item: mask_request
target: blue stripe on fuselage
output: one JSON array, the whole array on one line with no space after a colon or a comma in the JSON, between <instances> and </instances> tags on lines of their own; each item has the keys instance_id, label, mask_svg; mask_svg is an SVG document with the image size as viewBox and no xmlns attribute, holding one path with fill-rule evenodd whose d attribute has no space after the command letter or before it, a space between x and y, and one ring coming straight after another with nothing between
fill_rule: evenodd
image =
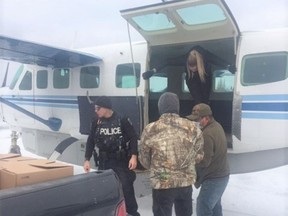
<instances>
[{"instance_id":1,"label":"blue stripe on fuselage","mask_svg":"<svg viewBox=\"0 0 288 216\"><path fill-rule=\"evenodd\" d=\"M288 95L282 94L278 95L246 95L241 97L243 98L242 105L242 118L253 119L276 119L280 120L283 119L288 119Z\"/></svg>"},{"instance_id":2,"label":"blue stripe on fuselage","mask_svg":"<svg viewBox=\"0 0 288 216\"><path fill-rule=\"evenodd\" d=\"M276 95L243 95L242 97L244 102L245 101L281 101L285 100L288 101L288 95L286 94L276 94L278 95L274 94Z\"/></svg>"},{"instance_id":3,"label":"blue stripe on fuselage","mask_svg":"<svg viewBox=\"0 0 288 216\"><path fill-rule=\"evenodd\" d=\"M78 104L77 97L75 96L42 96L40 97L38 96L34 98L33 96L25 96L17 97L5 96L3 98L9 101L18 105L36 106L43 107L59 108L63 108L78 109Z\"/></svg>"},{"instance_id":4,"label":"blue stripe on fuselage","mask_svg":"<svg viewBox=\"0 0 288 216\"><path fill-rule=\"evenodd\" d=\"M242 103L242 111L272 111L283 112L287 112L288 110L288 102L282 102L284 103L278 102L274 103L270 102L265 103L263 102L260 103L256 102L251 103L251 102L249 103Z\"/></svg>"}]
</instances>

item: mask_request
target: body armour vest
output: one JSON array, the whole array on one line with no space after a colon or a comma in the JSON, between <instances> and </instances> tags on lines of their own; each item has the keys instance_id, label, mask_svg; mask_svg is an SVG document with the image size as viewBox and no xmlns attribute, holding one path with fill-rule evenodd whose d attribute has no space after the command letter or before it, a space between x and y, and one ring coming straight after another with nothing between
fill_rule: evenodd
<instances>
[{"instance_id":1,"label":"body armour vest","mask_svg":"<svg viewBox=\"0 0 288 216\"><path fill-rule=\"evenodd\" d=\"M95 136L96 145L99 149L100 151L113 152L120 150L121 148L122 143L123 139L121 127L121 120L119 116L116 115L111 117L113 118L101 120L97 123L97 126Z\"/></svg>"}]
</instances>

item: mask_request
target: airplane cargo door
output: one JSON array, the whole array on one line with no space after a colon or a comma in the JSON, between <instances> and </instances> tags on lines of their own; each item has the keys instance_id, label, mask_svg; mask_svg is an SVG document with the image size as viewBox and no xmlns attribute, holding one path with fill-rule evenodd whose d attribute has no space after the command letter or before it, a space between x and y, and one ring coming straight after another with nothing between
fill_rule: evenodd
<instances>
[{"instance_id":1,"label":"airplane cargo door","mask_svg":"<svg viewBox=\"0 0 288 216\"><path fill-rule=\"evenodd\" d=\"M218 0L207 0L191 1L178 1L177 2L171 1L132 9L122 10L121 14L146 40L150 46L156 46L170 44L179 44L220 39L224 38L237 37L239 31L232 15L224 1Z\"/></svg>"},{"instance_id":2,"label":"airplane cargo door","mask_svg":"<svg viewBox=\"0 0 288 216\"><path fill-rule=\"evenodd\" d=\"M148 68L157 71L149 81L151 87L153 84L153 80L163 81L164 88L156 89L145 89L145 100L150 100L144 102L144 114L145 122L153 121L158 118L157 101L163 91L171 91L178 94L182 108L182 114L180 110L180 115L186 115L191 111L192 101L188 92L185 91L185 83L182 89L182 80L185 80L184 67L185 57L190 48L196 45L204 47L212 53L218 52L218 57L223 58L230 63L225 65L235 65L235 60L236 50L239 33L239 29L229 9L223 0L189 0L185 1L172 1L130 9L120 11L121 15L144 37L148 44L149 58L150 59ZM148 116L148 121L145 117ZM179 85L174 83L181 83Z\"/></svg>"}]
</instances>

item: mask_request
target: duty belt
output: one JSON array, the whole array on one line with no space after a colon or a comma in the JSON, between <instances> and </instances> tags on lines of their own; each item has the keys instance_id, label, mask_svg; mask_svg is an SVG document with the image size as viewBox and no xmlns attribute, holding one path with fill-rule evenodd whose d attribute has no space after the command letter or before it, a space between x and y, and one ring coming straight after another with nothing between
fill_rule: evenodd
<instances>
[{"instance_id":1,"label":"duty belt","mask_svg":"<svg viewBox=\"0 0 288 216\"><path fill-rule=\"evenodd\" d=\"M127 159L127 154L125 150L119 150L121 151L112 152L100 151L99 154L99 160L115 159L120 160Z\"/></svg>"}]
</instances>

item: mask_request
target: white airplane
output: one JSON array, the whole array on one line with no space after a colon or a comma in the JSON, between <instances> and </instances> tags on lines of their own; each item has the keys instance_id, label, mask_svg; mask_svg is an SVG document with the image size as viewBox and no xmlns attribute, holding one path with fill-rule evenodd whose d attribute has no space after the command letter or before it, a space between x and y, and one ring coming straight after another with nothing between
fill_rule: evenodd
<instances>
[{"instance_id":1,"label":"white airplane","mask_svg":"<svg viewBox=\"0 0 288 216\"><path fill-rule=\"evenodd\" d=\"M213 70L212 91L210 97L210 103L215 119L221 123L227 135L231 173L249 172L277 167L288 163L288 45L288 29L282 29L259 32L240 32L236 22L224 1L220 0L188 0L186 1L172 1L121 11L121 15L145 38L146 42L108 45L75 51L65 50L2 36L0 38L0 57L7 66L6 78L9 71L9 63L22 63L8 87L5 78L0 93L1 118L8 123L13 131L14 147L17 137L14 135L21 131L23 144L26 150L45 157L82 165L83 163L86 140L91 120L95 116L93 102L98 96L106 95L111 98L114 109L120 113L128 115L139 135L145 125L159 117L157 106L158 99L163 92L168 91L176 93L180 99L180 115L185 116L191 113L193 100L185 83L185 56L192 47L198 46L215 60L210 62ZM231 68L237 68L236 74Z\"/></svg>"}]
</instances>

